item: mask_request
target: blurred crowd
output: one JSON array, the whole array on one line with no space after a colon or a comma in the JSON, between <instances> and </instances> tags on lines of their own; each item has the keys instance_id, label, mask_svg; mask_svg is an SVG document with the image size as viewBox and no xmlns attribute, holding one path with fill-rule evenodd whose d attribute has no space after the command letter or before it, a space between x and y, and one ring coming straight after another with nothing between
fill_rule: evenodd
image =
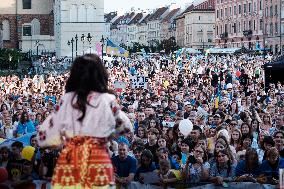
<instances>
[{"instance_id":1,"label":"blurred crowd","mask_svg":"<svg viewBox=\"0 0 284 189\"><path fill-rule=\"evenodd\" d=\"M241 182L246 181L275 184L279 184L279 169L284 168L284 105L284 86L279 82L270 84L265 91L263 65L270 61L273 57L265 57L244 55L212 56L195 55L184 57L178 60L159 56L145 58L141 57L133 57L126 60L115 60L111 62L104 62L110 76L109 87L115 91L122 110L126 112L133 125L134 133L129 132L109 142L109 152L115 169L117 186L124 187L134 181L142 183L176 187L185 187L198 183L212 183L226 187L233 181ZM8 140L14 141L8 146L0 146L0 174L4 167L7 171L8 180L16 187L34 180L50 180L53 172L60 149L42 149L37 146L36 131L46 117L57 108L57 103L65 90L65 82L68 77L68 73L64 75L36 75L32 77L26 76L20 80L17 76L0 77L0 140L4 143ZM149 77L145 87L135 88L130 79L137 76ZM185 119L191 120L192 126L189 133L181 131L179 123ZM28 145L16 139L31 134ZM114 84L116 81L123 82L127 86L119 88Z\"/></svg>"}]
</instances>

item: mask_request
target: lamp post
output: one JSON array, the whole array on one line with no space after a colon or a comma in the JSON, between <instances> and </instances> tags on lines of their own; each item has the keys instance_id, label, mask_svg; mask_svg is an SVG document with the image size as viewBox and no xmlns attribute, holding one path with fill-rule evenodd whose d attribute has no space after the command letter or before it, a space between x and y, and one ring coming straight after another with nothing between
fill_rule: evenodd
<instances>
[{"instance_id":1,"label":"lamp post","mask_svg":"<svg viewBox=\"0 0 284 189\"><path fill-rule=\"evenodd\" d=\"M102 48L101 52L102 56L102 62L104 62L103 57L103 51L105 39L103 35L102 36L101 41L99 41L103 44L101 44Z\"/></svg>"},{"instance_id":2,"label":"lamp post","mask_svg":"<svg viewBox=\"0 0 284 189\"><path fill-rule=\"evenodd\" d=\"M282 0L280 0L280 9L279 13L280 11L280 16L279 21L280 19L280 25L279 23L280 27L279 25L280 31L280 55L282 55L282 50L283 52L282 45Z\"/></svg>"},{"instance_id":3,"label":"lamp post","mask_svg":"<svg viewBox=\"0 0 284 189\"><path fill-rule=\"evenodd\" d=\"M77 58L77 54L78 48L77 49L78 42L78 35L76 33L75 38L75 46L76 56Z\"/></svg>"},{"instance_id":4,"label":"lamp post","mask_svg":"<svg viewBox=\"0 0 284 189\"><path fill-rule=\"evenodd\" d=\"M0 48L3 48L3 25L1 21L0 24Z\"/></svg>"},{"instance_id":5,"label":"lamp post","mask_svg":"<svg viewBox=\"0 0 284 189\"><path fill-rule=\"evenodd\" d=\"M83 56L84 54L84 42L85 44L86 36L83 34L82 33L81 40L83 44Z\"/></svg>"},{"instance_id":6,"label":"lamp post","mask_svg":"<svg viewBox=\"0 0 284 189\"><path fill-rule=\"evenodd\" d=\"M36 46L37 50L36 48L37 52L37 57L39 53L38 54L39 49L38 51L39 47L39 40L36 40Z\"/></svg>"},{"instance_id":7,"label":"lamp post","mask_svg":"<svg viewBox=\"0 0 284 189\"><path fill-rule=\"evenodd\" d=\"M67 43L69 47L71 44L72 57L72 63L73 61L73 52L74 48L73 50L74 46L74 39L72 37L71 41L67 41L69 42Z\"/></svg>"},{"instance_id":8,"label":"lamp post","mask_svg":"<svg viewBox=\"0 0 284 189\"><path fill-rule=\"evenodd\" d=\"M92 38L90 33L88 33L87 39L89 43L90 47L90 54L91 52L91 44Z\"/></svg>"}]
</instances>

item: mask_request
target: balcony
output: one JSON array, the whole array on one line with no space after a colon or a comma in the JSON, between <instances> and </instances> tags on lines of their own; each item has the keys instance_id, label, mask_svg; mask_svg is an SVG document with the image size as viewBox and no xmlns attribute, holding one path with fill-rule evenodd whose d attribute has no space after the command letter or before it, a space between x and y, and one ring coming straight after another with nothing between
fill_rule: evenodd
<instances>
[{"instance_id":1,"label":"balcony","mask_svg":"<svg viewBox=\"0 0 284 189\"><path fill-rule=\"evenodd\" d=\"M247 37L251 36L253 32L251 31L253 30L244 30L243 33L244 36Z\"/></svg>"},{"instance_id":2,"label":"balcony","mask_svg":"<svg viewBox=\"0 0 284 189\"><path fill-rule=\"evenodd\" d=\"M220 33L220 38L223 39L229 38L228 37L228 32L226 32L221 34Z\"/></svg>"}]
</instances>

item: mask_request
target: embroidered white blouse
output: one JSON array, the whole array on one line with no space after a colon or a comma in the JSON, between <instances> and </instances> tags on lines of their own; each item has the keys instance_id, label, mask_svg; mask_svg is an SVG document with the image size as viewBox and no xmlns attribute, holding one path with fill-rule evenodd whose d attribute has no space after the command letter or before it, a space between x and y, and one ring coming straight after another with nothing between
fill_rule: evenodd
<instances>
[{"instance_id":1,"label":"embroidered white blouse","mask_svg":"<svg viewBox=\"0 0 284 189\"><path fill-rule=\"evenodd\" d=\"M104 138L108 137L114 133L124 130L126 128L133 132L133 128L130 121L124 112L121 111L117 103L114 95L106 93L101 93L93 92L88 95L87 100L89 104L86 107L86 113L84 118L81 122L77 120L82 115L81 111L73 107L77 100L77 98L74 92L70 92L65 94L61 99L59 104L56 109L56 112L52 113L39 127L39 129L37 137L39 145L43 147L54 146L58 146L62 141L62 136L69 138L71 138L74 136L90 136L100 138Z\"/></svg>"}]
</instances>

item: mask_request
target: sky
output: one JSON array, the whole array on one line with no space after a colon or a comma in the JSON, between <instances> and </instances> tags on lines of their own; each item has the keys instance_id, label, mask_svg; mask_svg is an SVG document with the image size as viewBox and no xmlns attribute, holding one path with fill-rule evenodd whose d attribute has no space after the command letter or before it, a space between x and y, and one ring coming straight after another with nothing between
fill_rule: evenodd
<instances>
[{"instance_id":1,"label":"sky","mask_svg":"<svg viewBox=\"0 0 284 189\"><path fill-rule=\"evenodd\" d=\"M160 7L162 5L170 5L171 3L175 3L178 5L185 6L183 5L189 4L194 0L104 0L105 13L107 13L113 11L124 11L122 12L128 11L132 8L130 7L135 7L135 11L136 10L139 8L143 10L150 9L152 9Z\"/></svg>"}]
</instances>

